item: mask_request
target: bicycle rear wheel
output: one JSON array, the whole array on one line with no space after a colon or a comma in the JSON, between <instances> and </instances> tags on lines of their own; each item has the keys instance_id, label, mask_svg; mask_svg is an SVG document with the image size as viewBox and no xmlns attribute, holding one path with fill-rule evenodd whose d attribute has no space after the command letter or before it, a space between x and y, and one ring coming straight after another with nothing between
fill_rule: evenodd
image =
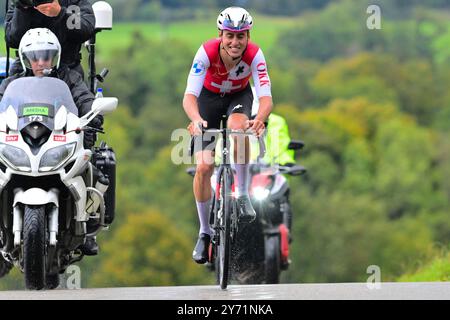
<instances>
[{"instance_id":1,"label":"bicycle rear wheel","mask_svg":"<svg viewBox=\"0 0 450 320\"><path fill-rule=\"evenodd\" d=\"M231 248L230 247L230 236L231 230L230 226L232 205L231 198L231 186L230 175L231 173L229 169L225 169L221 177L220 190L221 206L221 210L219 209L219 241L218 250L217 269L218 279L221 289L226 289L228 284L229 274L229 265Z\"/></svg>"}]
</instances>

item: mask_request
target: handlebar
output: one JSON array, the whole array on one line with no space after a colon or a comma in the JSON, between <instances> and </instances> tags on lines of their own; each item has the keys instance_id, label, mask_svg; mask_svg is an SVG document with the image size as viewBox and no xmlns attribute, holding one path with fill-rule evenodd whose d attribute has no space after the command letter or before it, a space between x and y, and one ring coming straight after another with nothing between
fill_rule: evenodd
<instances>
[{"instance_id":1,"label":"handlebar","mask_svg":"<svg viewBox=\"0 0 450 320\"><path fill-rule=\"evenodd\" d=\"M200 130L201 128L202 133L215 133L233 135L255 136L255 132L248 130L244 132L241 130L235 130L226 128L218 129L207 129L200 125ZM260 136L256 138L258 138L259 149L260 151L257 160L258 163L263 159L266 151L265 144L264 140L262 136Z\"/></svg>"}]
</instances>

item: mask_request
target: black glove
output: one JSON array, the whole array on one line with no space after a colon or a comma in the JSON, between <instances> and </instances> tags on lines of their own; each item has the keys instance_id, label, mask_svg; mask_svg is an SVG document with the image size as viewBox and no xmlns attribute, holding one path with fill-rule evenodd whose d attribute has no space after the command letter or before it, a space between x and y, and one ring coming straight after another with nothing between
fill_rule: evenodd
<instances>
[{"instance_id":1,"label":"black glove","mask_svg":"<svg viewBox=\"0 0 450 320\"><path fill-rule=\"evenodd\" d=\"M97 139L97 132L88 128L84 131L84 139L83 144L85 149L90 149L94 146ZM104 119L102 115L98 115L92 119L88 126L97 129L102 130L102 126L104 121Z\"/></svg>"},{"instance_id":2,"label":"black glove","mask_svg":"<svg viewBox=\"0 0 450 320\"><path fill-rule=\"evenodd\" d=\"M36 7L43 4L51 3L55 0L24 0L29 2L31 1L33 2L33 6L37 6Z\"/></svg>"},{"instance_id":3,"label":"black glove","mask_svg":"<svg viewBox=\"0 0 450 320\"><path fill-rule=\"evenodd\" d=\"M104 117L102 115L98 115L94 117L88 125L89 126L98 129L102 130L102 126L104 122Z\"/></svg>"},{"instance_id":4,"label":"black glove","mask_svg":"<svg viewBox=\"0 0 450 320\"><path fill-rule=\"evenodd\" d=\"M15 0L15 6L18 8L26 9L31 8L33 8L34 5L33 0Z\"/></svg>"},{"instance_id":5,"label":"black glove","mask_svg":"<svg viewBox=\"0 0 450 320\"><path fill-rule=\"evenodd\" d=\"M83 145L85 149L92 149L92 148L95 144L97 135L95 131L89 129L84 131L84 136Z\"/></svg>"}]
</instances>

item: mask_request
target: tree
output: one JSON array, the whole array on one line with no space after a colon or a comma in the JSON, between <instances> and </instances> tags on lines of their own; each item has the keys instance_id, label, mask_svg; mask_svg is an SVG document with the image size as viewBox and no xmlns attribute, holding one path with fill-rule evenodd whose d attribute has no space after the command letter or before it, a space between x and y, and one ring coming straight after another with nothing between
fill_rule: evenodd
<instances>
[{"instance_id":1,"label":"tree","mask_svg":"<svg viewBox=\"0 0 450 320\"><path fill-rule=\"evenodd\" d=\"M114 54L111 62L107 63L109 65L115 65L114 73L108 79L107 88L121 98L121 102L129 106L134 114L138 114L141 109L148 106L148 100L164 98L170 105L179 105L179 97L182 96L185 88L185 82L180 81L180 75L187 76L192 62L193 53L185 44L175 40L170 40L170 46L167 45L166 41L156 41L147 39L137 30L133 36L133 40L129 47L119 50ZM160 112L161 110L155 109L154 112ZM121 60L120 64L114 63ZM160 108L165 106L154 106Z\"/></svg>"}]
</instances>

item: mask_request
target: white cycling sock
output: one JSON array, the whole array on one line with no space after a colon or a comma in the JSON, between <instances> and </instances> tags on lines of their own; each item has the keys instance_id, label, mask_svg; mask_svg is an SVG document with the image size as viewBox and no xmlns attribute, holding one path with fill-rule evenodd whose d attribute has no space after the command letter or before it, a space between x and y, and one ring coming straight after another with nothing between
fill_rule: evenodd
<instances>
[{"instance_id":1,"label":"white cycling sock","mask_svg":"<svg viewBox=\"0 0 450 320\"><path fill-rule=\"evenodd\" d=\"M207 234L211 236L213 234L213 230L210 228L209 221L210 211L211 199L208 200L204 202L202 202L196 201L196 205L197 207L200 226L199 234L203 233Z\"/></svg>"},{"instance_id":2,"label":"white cycling sock","mask_svg":"<svg viewBox=\"0 0 450 320\"><path fill-rule=\"evenodd\" d=\"M235 164L235 168L237 177L237 184L238 194L239 196L246 195L248 196L248 191L249 175L250 177L249 170L249 164Z\"/></svg>"}]
</instances>

